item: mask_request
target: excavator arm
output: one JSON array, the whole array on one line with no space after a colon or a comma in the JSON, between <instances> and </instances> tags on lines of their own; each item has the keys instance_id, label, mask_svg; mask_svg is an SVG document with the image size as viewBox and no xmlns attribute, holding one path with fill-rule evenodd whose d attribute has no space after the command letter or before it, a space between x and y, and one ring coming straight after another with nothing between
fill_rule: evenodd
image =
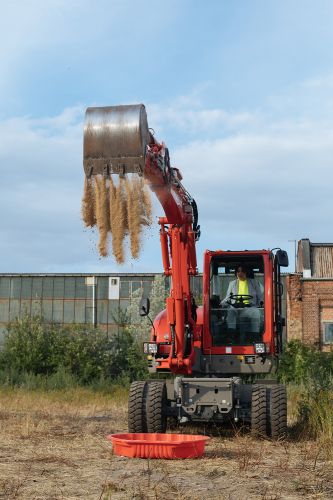
<instances>
[{"instance_id":1,"label":"excavator arm","mask_svg":"<svg viewBox=\"0 0 333 500\"><path fill-rule=\"evenodd\" d=\"M159 218L162 259L165 274L171 277L171 289L166 306L171 342L168 364L170 370L176 373L191 374L194 359L193 334L195 327L195 306L190 287L190 275L197 275L197 265L195 243L200 234L197 208L194 200L181 183L182 177L179 170L171 167L168 150L163 143L158 143L149 129L144 105L140 104L108 107L88 108L86 112L84 135L84 169L87 179L98 174L108 178L112 175L136 174L143 177L162 205L165 215Z\"/></svg>"}]
</instances>

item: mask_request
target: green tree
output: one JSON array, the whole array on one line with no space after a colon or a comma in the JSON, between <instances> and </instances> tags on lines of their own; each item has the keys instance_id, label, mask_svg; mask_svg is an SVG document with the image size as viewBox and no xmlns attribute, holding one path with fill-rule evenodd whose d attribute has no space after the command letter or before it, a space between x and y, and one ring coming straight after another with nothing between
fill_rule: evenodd
<instances>
[{"instance_id":1,"label":"green tree","mask_svg":"<svg viewBox=\"0 0 333 500\"><path fill-rule=\"evenodd\" d=\"M137 290L132 296L130 305L128 309L129 323L129 330L138 343L142 344L142 342L148 340L151 328L151 323L147 317L140 317L139 312L139 306L142 295L142 290ZM149 315L153 322L159 312L165 309L165 302L168 295L166 288L164 275L156 275L153 280L151 292L149 296L150 304L150 311Z\"/></svg>"}]
</instances>

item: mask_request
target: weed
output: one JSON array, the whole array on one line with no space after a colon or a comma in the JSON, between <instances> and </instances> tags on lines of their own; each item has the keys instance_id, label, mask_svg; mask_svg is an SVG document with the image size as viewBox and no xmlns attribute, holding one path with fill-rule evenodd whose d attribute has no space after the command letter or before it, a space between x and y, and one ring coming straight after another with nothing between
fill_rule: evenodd
<instances>
[{"instance_id":1,"label":"weed","mask_svg":"<svg viewBox=\"0 0 333 500\"><path fill-rule=\"evenodd\" d=\"M116 483L112 481L109 481L102 485L102 491L99 500L110 500L112 497L114 493L116 493L126 491L123 487Z\"/></svg>"},{"instance_id":2,"label":"weed","mask_svg":"<svg viewBox=\"0 0 333 500\"><path fill-rule=\"evenodd\" d=\"M288 344L280 364L279 377L282 381L289 383L288 391L289 401L289 420L292 425L292 434L298 438L303 437L318 439L328 451L332 450L333 436L333 351L328 353L319 351L298 341L293 341Z\"/></svg>"}]
</instances>

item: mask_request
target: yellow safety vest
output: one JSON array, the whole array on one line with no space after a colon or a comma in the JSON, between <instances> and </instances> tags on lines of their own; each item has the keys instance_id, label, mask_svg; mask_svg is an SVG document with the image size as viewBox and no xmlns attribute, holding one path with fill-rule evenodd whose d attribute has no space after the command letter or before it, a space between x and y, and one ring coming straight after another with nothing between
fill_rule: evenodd
<instances>
[{"instance_id":1,"label":"yellow safety vest","mask_svg":"<svg viewBox=\"0 0 333 500\"><path fill-rule=\"evenodd\" d=\"M238 280L238 294L245 295L249 295L249 290L248 281L247 279L245 280ZM245 299L242 301L246 304L250 303L249 302L249 299Z\"/></svg>"}]
</instances>

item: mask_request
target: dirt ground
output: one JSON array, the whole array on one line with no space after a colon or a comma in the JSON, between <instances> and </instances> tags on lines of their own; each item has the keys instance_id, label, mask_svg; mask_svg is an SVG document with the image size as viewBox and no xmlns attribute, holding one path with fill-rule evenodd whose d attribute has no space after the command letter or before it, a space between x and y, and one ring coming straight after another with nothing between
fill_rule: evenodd
<instances>
[{"instance_id":1,"label":"dirt ground","mask_svg":"<svg viewBox=\"0 0 333 500\"><path fill-rule=\"evenodd\" d=\"M255 499L275 500L280 499L333 499L333 463L326 459L325 450L317 443L309 441L296 442L290 439L284 442L254 441L248 434L201 428L201 432L211 433L212 437L206 447L206 453L202 458L170 461L162 460L127 459L113 455L111 443L104 438L107 434L126 431L126 393L122 390L110 397L84 390L48 393L17 391L0 391L0 498L9 499L146 499L228 499L232 500Z\"/></svg>"}]
</instances>

